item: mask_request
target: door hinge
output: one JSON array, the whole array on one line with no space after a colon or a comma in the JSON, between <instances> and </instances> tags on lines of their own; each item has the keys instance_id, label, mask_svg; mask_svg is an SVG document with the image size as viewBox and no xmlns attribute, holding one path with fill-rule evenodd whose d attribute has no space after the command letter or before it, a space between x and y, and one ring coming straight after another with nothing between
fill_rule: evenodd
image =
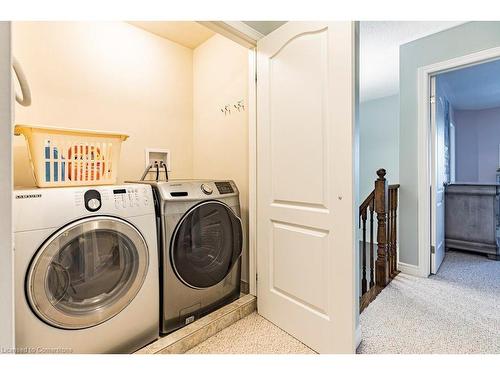
<instances>
[{"instance_id":1,"label":"door hinge","mask_svg":"<svg viewBox=\"0 0 500 375\"><path fill-rule=\"evenodd\" d=\"M435 246L431 245L431 254L435 254Z\"/></svg>"},{"instance_id":2,"label":"door hinge","mask_svg":"<svg viewBox=\"0 0 500 375\"><path fill-rule=\"evenodd\" d=\"M255 81L257 84L257 73L255 73Z\"/></svg>"},{"instance_id":3,"label":"door hinge","mask_svg":"<svg viewBox=\"0 0 500 375\"><path fill-rule=\"evenodd\" d=\"M435 96L431 96L430 99L430 103L433 104L435 103Z\"/></svg>"}]
</instances>

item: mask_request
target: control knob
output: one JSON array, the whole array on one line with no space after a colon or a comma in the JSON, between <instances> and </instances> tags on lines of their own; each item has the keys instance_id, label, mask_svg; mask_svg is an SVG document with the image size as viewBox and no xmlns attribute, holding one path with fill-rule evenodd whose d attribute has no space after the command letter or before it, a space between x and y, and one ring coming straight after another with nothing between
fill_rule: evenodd
<instances>
[{"instance_id":1,"label":"control knob","mask_svg":"<svg viewBox=\"0 0 500 375\"><path fill-rule=\"evenodd\" d=\"M85 192L84 196L84 200L85 206L88 211L93 212L98 211L101 207L102 204L101 195L97 190L92 189Z\"/></svg>"},{"instance_id":2,"label":"control knob","mask_svg":"<svg viewBox=\"0 0 500 375\"><path fill-rule=\"evenodd\" d=\"M208 185L206 184L202 184L201 187L201 189L205 194L210 195L213 193L213 189Z\"/></svg>"},{"instance_id":3,"label":"control knob","mask_svg":"<svg viewBox=\"0 0 500 375\"><path fill-rule=\"evenodd\" d=\"M100 208L101 204L101 203L97 198L93 198L89 200L87 204L88 204L88 207L92 210L98 210Z\"/></svg>"}]
</instances>

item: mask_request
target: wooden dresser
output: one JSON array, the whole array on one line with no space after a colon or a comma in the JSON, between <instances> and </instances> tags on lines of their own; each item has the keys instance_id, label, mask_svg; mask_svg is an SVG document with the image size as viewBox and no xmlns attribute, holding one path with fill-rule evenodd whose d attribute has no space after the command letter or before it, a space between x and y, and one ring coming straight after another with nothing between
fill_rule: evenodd
<instances>
[{"instance_id":1,"label":"wooden dresser","mask_svg":"<svg viewBox=\"0 0 500 375\"><path fill-rule=\"evenodd\" d=\"M447 249L457 249L482 253L486 254L492 259L500 260L500 250L497 231L498 224L499 206L500 184L453 183L446 187L445 197L445 245Z\"/></svg>"}]
</instances>

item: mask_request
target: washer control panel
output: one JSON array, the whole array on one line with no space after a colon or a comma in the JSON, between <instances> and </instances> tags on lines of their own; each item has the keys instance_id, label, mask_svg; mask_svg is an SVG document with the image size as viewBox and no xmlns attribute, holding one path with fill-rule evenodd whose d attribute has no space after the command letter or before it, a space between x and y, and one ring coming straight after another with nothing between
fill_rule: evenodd
<instances>
[{"instance_id":1,"label":"washer control panel","mask_svg":"<svg viewBox=\"0 0 500 375\"><path fill-rule=\"evenodd\" d=\"M154 209L154 205L151 186L144 184L104 186L97 186L94 188L73 188L74 192L74 198L75 206L83 208L87 212L103 214L115 212L118 210L124 214L130 214L134 215L138 214L147 213Z\"/></svg>"},{"instance_id":2,"label":"washer control panel","mask_svg":"<svg viewBox=\"0 0 500 375\"><path fill-rule=\"evenodd\" d=\"M154 220L155 210L151 185L147 184L122 184L118 185L104 185L83 187L45 188L15 189L13 197L15 206L13 211L14 231L38 230L42 228L60 227L78 218L89 217L97 215L107 215L126 218L147 215L151 215L151 220Z\"/></svg>"},{"instance_id":3,"label":"washer control panel","mask_svg":"<svg viewBox=\"0 0 500 375\"><path fill-rule=\"evenodd\" d=\"M115 208L119 209L133 207L149 206L151 203L151 199L147 192L148 191L146 187L130 186L132 187L122 187L114 189L112 192Z\"/></svg>"}]
</instances>

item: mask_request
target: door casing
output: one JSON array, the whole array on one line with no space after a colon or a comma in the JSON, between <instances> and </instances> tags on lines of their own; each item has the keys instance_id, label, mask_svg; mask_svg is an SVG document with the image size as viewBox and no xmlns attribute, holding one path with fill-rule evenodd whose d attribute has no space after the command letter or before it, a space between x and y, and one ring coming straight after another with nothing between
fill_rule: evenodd
<instances>
[{"instance_id":1,"label":"door casing","mask_svg":"<svg viewBox=\"0 0 500 375\"><path fill-rule=\"evenodd\" d=\"M13 91L11 65L12 61L11 48L11 22L3 21L0 25L0 129L1 133L0 140L0 182L0 209L2 213L2 218L0 228L0 260L0 295L2 295L2 301L0 308L0 348L15 348L14 299L14 264L13 241L12 212L13 182L13 157L12 140L14 116L13 111L14 96Z\"/></svg>"},{"instance_id":2,"label":"door casing","mask_svg":"<svg viewBox=\"0 0 500 375\"><path fill-rule=\"evenodd\" d=\"M417 188L418 194L417 212L418 216L417 226L418 230L418 266L411 269L404 264L397 266L416 276L427 277L430 275L431 267L431 204L432 200L431 191L435 191L431 188L431 174L433 173L431 159L431 146L433 143L433 132L430 121L430 107L429 99L431 95L430 86L430 82L431 76L441 73L479 64L500 58L500 47L495 47L426 66L420 67L417 74L418 122L418 138L417 143L418 159L417 178L418 184Z\"/></svg>"}]
</instances>

